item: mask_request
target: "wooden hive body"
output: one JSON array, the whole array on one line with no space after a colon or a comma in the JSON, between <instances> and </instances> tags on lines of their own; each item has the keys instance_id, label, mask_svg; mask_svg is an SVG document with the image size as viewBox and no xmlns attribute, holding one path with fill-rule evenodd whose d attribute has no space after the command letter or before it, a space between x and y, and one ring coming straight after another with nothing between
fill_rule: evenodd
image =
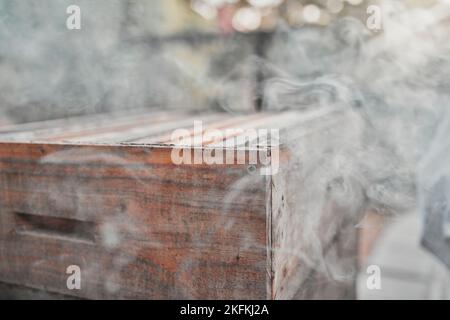
<instances>
[{"instance_id":1,"label":"wooden hive body","mask_svg":"<svg viewBox=\"0 0 450 320\"><path fill-rule=\"evenodd\" d=\"M107 298L168 299L231 299L350 298L353 294L353 281L329 279L314 264L303 264L302 252L301 219L296 219L297 203L295 196L303 187L299 177L290 172L298 160L292 150L300 144L312 144L323 126L332 128L339 112L328 111L308 114L293 112L274 114L267 113L233 116L221 113L191 114L184 112L162 112L100 115L9 126L0 129L0 282L16 288L30 288L65 295L91 299ZM250 168L248 164L174 164L171 157L174 147L170 142L170 135L176 128L192 128L195 120L202 120L205 128L225 129L231 127L281 129L280 133L295 132L293 143L281 143L280 170L276 175L258 175L259 163ZM318 241L325 248L323 254L335 254L345 266L354 263L355 233L347 230L344 237L339 237L344 227L344 215L335 209L332 216L323 215L323 222L331 220L329 228ZM81 271L81 290L70 290L67 286L67 268L73 265L79 266ZM194 147L204 150L218 142L207 140ZM266 146L260 149L270 153L272 146Z\"/></svg>"}]
</instances>

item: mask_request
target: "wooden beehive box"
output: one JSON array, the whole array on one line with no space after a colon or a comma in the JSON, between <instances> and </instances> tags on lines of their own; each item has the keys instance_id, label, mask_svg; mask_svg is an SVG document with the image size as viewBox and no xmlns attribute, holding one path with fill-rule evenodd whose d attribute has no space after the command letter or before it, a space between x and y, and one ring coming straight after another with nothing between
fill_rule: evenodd
<instances>
[{"instance_id":1,"label":"wooden beehive box","mask_svg":"<svg viewBox=\"0 0 450 320\"><path fill-rule=\"evenodd\" d=\"M315 223L307 223L308 212L302 211L301 195L306 189L299 166L303 163L296 151L315 149L320 155L320 146L315 146L326 132L331 140L337 123L342 123L343 114L334 109L308 112L261 113L249 115L231 115L223 113L151 112L144 113L96 115L3 127L0 133L0 281L7 288L31 288L52 293L91 299L107 298L170 299L280 299L303 298L353 298L354 292L353 277L342 278L330 277L323 263L330 255L341 268L356 266L356 234L342 212L331 203L314 219ZM203 129L250 128L280 129L279 171L274 175L260 174L261 164L173 164L171 133L178 128L192 128L196 120L203 121ZM67 288L67 268L74 265L81 268L81 289ZM196 145L196 150L205 150L218 143L216 138ZM274 145L264 145L257 148L270 156ZM320 248L318 253L311 248Z\"/></svg>"}]
</instances>

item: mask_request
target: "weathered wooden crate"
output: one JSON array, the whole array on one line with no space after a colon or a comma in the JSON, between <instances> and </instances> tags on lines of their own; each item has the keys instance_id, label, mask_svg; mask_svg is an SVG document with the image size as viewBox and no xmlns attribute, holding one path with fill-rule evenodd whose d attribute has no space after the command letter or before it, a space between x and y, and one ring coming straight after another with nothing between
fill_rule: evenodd
<instances>
[{"instance_id":1,"label":"weathered wooden crate","mask_svg":"<svg viewBox=\"0 0 450 320\"><path fill-rule=\"evenodd\" d=\"M221 113L162 112L100 115L9 126L0 128L0 280L3 290L12 285L90 299L107 298L170 299L174 298L235 299L346 298L354 297L353 277L331 277L323 262L331 256L336 267L353 268L356 264L356 232L344 213L330 201L321 214L314 217L314 223L307 223L308 212L304 212L299 194L304 194L307 187L303 181L301 153L305 150L315 150L320 156L320 142L326 132L330 140L345 115L335 109L309 112L262 113L249 115L232 115ZM203 121L203 129L250 128L280 129L281 145L257 145L257 150L273 161L274 147L279 148L279 171L272 175L261 174L262 162L250 165L250 149L246 149L246 163L237 164L174 164L171 154L176 148L171 142L171 133L178 128L192 128L195 120ZM81 290L67 288L67 268L73 265L79 266L81 271ZM218 143L217 139L198 142L194 139L195 150L205 151ZM227 149L240 150L237 144Z\"/></svg>"}]
</instances>

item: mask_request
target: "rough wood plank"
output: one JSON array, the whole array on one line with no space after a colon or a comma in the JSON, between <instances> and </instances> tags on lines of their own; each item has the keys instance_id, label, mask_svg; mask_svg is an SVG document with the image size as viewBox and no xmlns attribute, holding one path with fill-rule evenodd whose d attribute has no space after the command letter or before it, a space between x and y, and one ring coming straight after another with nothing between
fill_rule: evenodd
<instances>
[{"instance_id":1,"label":"rough wood plank","mask_svg":"<svg viewBox=\"0 0 450 320\"><path fill-rule=\"evenodd\" d=\"M87 298L194 298L221 299L250 298L261 299L267 297L266 246L266 181L264 176L249 174L246 166L174 166L170 161L170 149L158 147L50 145L1 143L0 148L0 240L2 244L0 252L0 280L11 284L25 284L30 287ZM22 214L87 221L96 225L95 241L89 242L45 233L46 229L35 233L17 232L17 213ZM81 266L83 279L82 291L76 292L66 289L66 267L73 264Z\"/></svg>"},{"instance_id":2,"label":"rough wood plank","mask_svg":"<svg viewBox=\"0 0 450 320\"><path fill-rule=\"evenodd\" d=\"M329 113L330 118L315 117L304 124L303 128L286 137L282 146L283 161L278 174L272 177L271 199L272 211L272 272L273 276L272 289L272 299L350 299L355 297L355 280L357 269L357 232L355 215L349 213L346 207L341 207L328 192L330 185L322 183L323 175L314 176L314 169L319 160L327 155L327 146L333 145L337 130L342 130L337 124L342 124L342 121L335 122L336 116L341 117L346 115Z\"/></svg>"}]
</instances>

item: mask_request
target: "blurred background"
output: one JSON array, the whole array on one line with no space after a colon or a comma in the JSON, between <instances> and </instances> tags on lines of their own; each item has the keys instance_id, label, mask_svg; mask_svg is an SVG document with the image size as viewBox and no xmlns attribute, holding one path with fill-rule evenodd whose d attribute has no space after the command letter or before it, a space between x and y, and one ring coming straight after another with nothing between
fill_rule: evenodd
<instances>
[{"instance_id":1,"label":"blurred background","mask_svg":"<svg viewBox=\"0 0 450 320\"><path fill-rule=\"evenodd\" d=\"M316 72L311 66L303 70L306 60L304 55L336 54L338 45L345 47L346 43L336 43L336 39L304 39L317 42L314 53L304 52L295 37L302 36L302 30L310 29L306 37L320 37L321 30L328 27L341 17L352 16L365 23L368 1L356 0L303 1L295 0L255 0L249 1L227 0L144 0L48 1L4 1L0 2L0 98L3 121L29 121L116 109L150 107L183 108L205 108L232 99L235 108L252 109L262 104L259 86L264 70L259 70L257 56L283 70L289 70L304 74ZM72 4L80 5L82 18L81 30L69 31L66 27L66 8ZM238 79L243 86L229 87L228 79ZM285 64L295 61L294 68ZM323 64L333 64L331 60Z\"/></svg>"},{"instance_id":2,"label":"blurred background","mask_svg":"<svg viewBox=\"0 0 450 320\"><path fill-rule=\"evenodd\" d=\"M356 227L361 229L359 259L361 268L358 283L358 298L429 298L446 299L450 297L448 268L444 265L449 248L447 235L439 233L432 241L444 243L432 254L421 245L423 235L436 233L423 227L429 204L427 192L449 171L446 159L450 153L446 140L450 131L447 113L450 89L449 37L450 9L448 1L440 0L185 0L24 0L16 1L0 0L0 125L111 111L145 108L221 110L234 113L309 108L320 105L337 105L354 110L363 122L363 130L359 133L365 147L357 150L351 148L343 155L344 169L335 161L332 168L346 171L364 191L364 211ZM366 265L381 266L383 278L381 289L370 290L367 285ZM81 8L81 30L68 30L66 8L74 3ZM450 220L439 222L449 226Z\"/></svg>"}]
</instances>

